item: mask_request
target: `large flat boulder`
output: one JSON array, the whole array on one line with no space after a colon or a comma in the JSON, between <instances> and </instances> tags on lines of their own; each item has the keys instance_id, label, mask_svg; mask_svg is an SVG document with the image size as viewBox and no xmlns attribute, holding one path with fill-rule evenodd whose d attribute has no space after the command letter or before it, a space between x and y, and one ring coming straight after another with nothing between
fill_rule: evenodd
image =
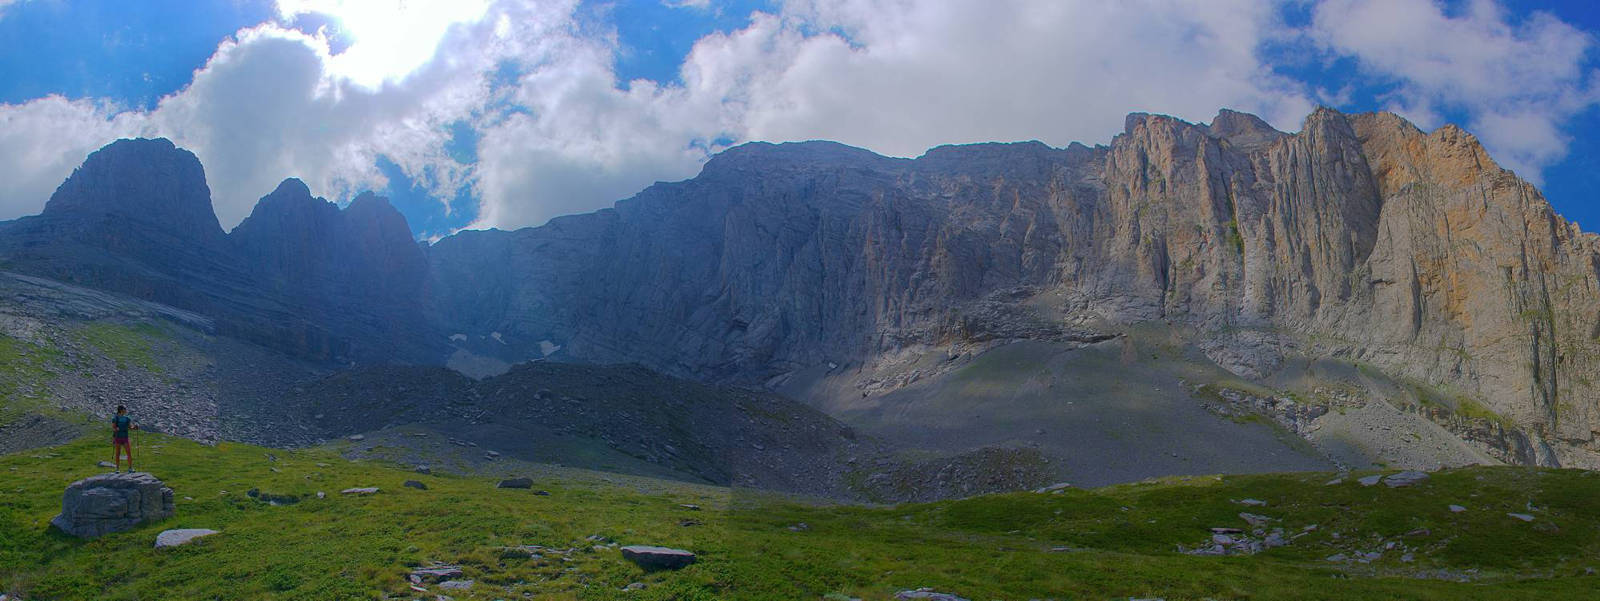
<instances>
[{"instance_id":1,"label":"large flat boulder","mask_svg":"<svg viewBox=\"0 0 1600 601\"><path fill-rule=\"evenodd\" d=\"M636 545L622 547L621 552L624 557L647 570L677 569L685 567L695 562L696 556L691 552L684 550L655 546Z\"/></svg>"},{"instance_id":2,"label":"large flat boulder","mask_svg":"<svg viewBox=\"0 0 1600 601\"><path fill-rule=\"evenodd\" d=\"M189 543L196 539L218 533L218 531L207 529L174 529L161 532L157 537L154 544L155 548L163 548L181 546Z\"/></svg>"},{"instance_id":3,"label":"large flat boulder","mask_svg":"<svg viewBox=\"0 0 1600 601\"><path fill-rule=\"evenodd\" d=\"M64 492L61 512L51 520L52 524L64 532L82 538L95 538L107 534L131 529L142 523L157 521L170 517L175 513L173 491L149 473L112 473L95 475L73 483Z\"/></svg>"}]
</instances>

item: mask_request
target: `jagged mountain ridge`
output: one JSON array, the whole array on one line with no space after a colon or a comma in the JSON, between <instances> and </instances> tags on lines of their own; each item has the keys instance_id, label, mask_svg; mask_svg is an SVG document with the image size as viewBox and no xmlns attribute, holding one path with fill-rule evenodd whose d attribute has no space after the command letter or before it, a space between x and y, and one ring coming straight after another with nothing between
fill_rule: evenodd
<instances>
[{"instance_id":1,"label":"jagged mountain ridge","mask_svg":"<svg viewBox=\"0 0 1600 601\"><path fill-rule=\"evenodd\" d=\"M94 152L54 193L42 214L6 223L0 231L0 260L7 269L131 295L206 314L215 319L218 332L267 345L305 359L328 362L430 361L442 346L428 330L425 309L426 262L403 217L386 200L365 194L344 210L311 194L300 180L287 180L259 203L250 218L227 234L219 227L198 158L164 139L123 139Z\"/></svg>"},{"instance_id":2,"label":"jagged mountain ridge","mask_svg":"<svg viewBox=\"0 0 1600 601\"><path fill-rule=\"evenodd\" d=\"M1208 125L1136 113L1109 146L1052 148L1036 142L938 147L916 159L895 159L833 143L746 144L718 154L695 179L652 186L615 207L512 232L468 230L419 250L393 207L366 196L341 211L290 179L231 234L216 227L197 159L163 140L121 140L96 153L58 190L43 214L0 225L0 256L5 268L122 292L200 312L214 318L219 332L328 362L442 362L451 345L509 362L548 356L595 362L636 362L683 377L783 387L805 371L855 370L860 397L893 393L920 376L875 373L884 364L915 356L970 357L1015 339L1095 344L1134 324L1157 322L1181 325L1213 361L1248 379L1270 378L1288 357L1339 358L1440 387L1485 405L1534 437L1525 461L1596 466L1597 397L1590 376L1600 344L1600 242L1557 216L1533 187L1497 166L1472 136L1450 125L1426 134L1390 113L1347 115L1321 108L1295 134L1279 132L1253 116L1225 110Z\"/></svg>"},{"instance_id":3,"label":"jagged mountain ridge","mask_svg":"<svg viewBox=\"0 0 1600 601\"><path fill-rule=\"evenodd\" d=\"M428 248L443 329L479 338L493 331L504 346L482 345L512 360L541 356L551 348L581 360L632 360L700 379L769 382L820 364L871 365L876 358L917 348L958 353L992 339L1072 337L1146 321L1179 322L1201 333L1214 360L1247 377L1269 376L1288 354L1343 358L1468 395L1535 435L1543 464L1595 465L1600 395L1589 375L1600 357L1600 239L1559 218L1533 186L1497 166L1471 135L1451 125L1427 134L1390 113L1349 115L1319 108L1296 134L1277 132L1254 116L1224 110L1209 126L1136 113L1109 146L1056 149L1033 143L939 147L914 160L888 158L832 143L747 144L716 155L693 180L655 185L609 209L512 232L461 232Z\"/></svg>"}]
</instances>

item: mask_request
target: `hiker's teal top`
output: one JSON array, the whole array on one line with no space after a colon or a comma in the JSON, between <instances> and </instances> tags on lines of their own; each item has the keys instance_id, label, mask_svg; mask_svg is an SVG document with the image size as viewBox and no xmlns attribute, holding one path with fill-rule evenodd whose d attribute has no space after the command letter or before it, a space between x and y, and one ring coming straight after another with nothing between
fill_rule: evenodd
<instances>
[{"instance_id":1,"label":"hiker's teal top","mask_svg":"<svg viewBox=\"0 0 1600 601\"><path fill-rule=\"evenodd\" d=\"M129 430L131 423L131 418L125 415L114 416L112 422L115 429L115 437L127 438L129 434Z\"/></svg>"}]
</instances>

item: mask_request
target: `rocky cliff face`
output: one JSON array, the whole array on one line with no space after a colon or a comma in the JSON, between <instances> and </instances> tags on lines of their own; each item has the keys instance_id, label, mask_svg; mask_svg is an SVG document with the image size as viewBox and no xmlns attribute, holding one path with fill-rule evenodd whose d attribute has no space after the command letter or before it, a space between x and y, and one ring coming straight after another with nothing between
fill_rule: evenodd
<instances>
[{"instance_id":1,"label":"rocky cliff face","mask_svg":"<svg viewBox=\"0 0 1600 601\"><path fill-rule=\"evenodd\" d=\"M426 262L402 216L380 197L362 196L343 211L311 194L297 179L284 182L232 235L223 232L213 211L202 167L194 155L163 139L119 140L94 153L56 190L42 214L8 223L0 240L0 264L8 269L145 298L214 317L219 333L269 345L299 357L322 361L432 361L441 355L436 337L426 333L424 294Z\"/></svg>"},{"instance_id":2,"label":"rocky cliff face","mask_svg":"<svg viewBox=\"0 0 1600 601\"><path fill-rule=\"evenodd\" d=\"M831 143L747 144L714 157L694 180L655 185L608 210L557 219L537 229L461 233L428 249L443 328L472 340L495 333L496 344L475 349L515 360L555 352L590 361L636 360L673 373L708 379L760 381L823 364L864 363L909 348L960 348L983 340L1073 336L1079 328L1114 332L1128 324L1160 320L1193 328L1218 362L1254 378L1270 374L1286 353L1343 358L1445 388L1480 402L1555 446L1541 462L1592 463L1600 424L1600 394L1590 376L1600 360L1600 240L1557 217L1535 188L1495 164L1471 135L1451 126L1427 134L1390 114L1347 115L1322 108L1296 134L1277 132L1253 116L1225 111L1207 126L1136 113L1109 146L1057 149L1034 143L939 147L914 160L892 159Z\"/></svg>"},{"instance_id":3,"label":"rocky cliff face","mask_svg":"<svg viewBox=\"0 0 1600 601\"><path fill-rule=\"evenodd\" d=\"M250 215L229 236L235 252L254 269L259 287L285 301L310 323L323 324L340 334L329 342L344 341L342 348L317 349L317 353L341 354L368 359L392 357L436 359L437 353L429 349L430 333L424 328L426 261L404 218L386 201L369 193L357 197L343 210L323 199L313 197L303 182L290 178L261 200Z\"/></svg>"}]
</instances>

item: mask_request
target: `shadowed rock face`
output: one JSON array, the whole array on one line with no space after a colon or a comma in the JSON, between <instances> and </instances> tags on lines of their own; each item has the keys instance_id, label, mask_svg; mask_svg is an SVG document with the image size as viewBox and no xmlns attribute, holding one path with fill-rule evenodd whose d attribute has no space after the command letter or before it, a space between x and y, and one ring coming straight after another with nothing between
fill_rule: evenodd
<instances>
[{"instance_id":1,"label":"shadowed rock face","mask_svg":"<svg viewBox=\"0 0 1600 601\"><path fill-rule=\"evenodd\" d=\"M95 475L73 483L64 493L62 511L50 522L64 532L82 538L95 538L107 534L131 529L142 523L161 520L172 516L174 511L173 491L152 475L144 473L115 473Z\"/></svg>"},{"instance_id":2,"label":"shadowed rock face","mask_svg":"<svg viewBox=\"0 0 1600 601\"><path fill-rule=\"evenodd\" d=\"M888 158L832 143L747 144L715 156L695 179L652 186L613 208L512 232L463 232L428 249L443 329L476 339L498 331L498 339L473 350L513 360L540 356L557 346L561 355L596 361L638 361L672 373L713 380L759 381L813 365L864 361L902 348L957 346L976 337L1051 325L1086 324L1107 329L1154 319L1181 323L1226 340L1241 328L1267 332L1265 347L1359 361L1471 395L1556 445L1563 462L1583 464L1600 428L1600 393L1591 374L1600 362L1600 241L1554 214L1535 188L1495 164L1471 136L1451 125L1426 134L1392 114L1347 115L1321 108L1294 134L1279 133L1252 116L1226 111L1207 126L1136 113L1108 147L1055 149L1036 143L939 147L914 160Z\"/></svg>"},{"instance_id":3,"label":"shadowed rock face","mask_svg":"<svg viewBox=\"0 0 1600 601\"><path fill-rule=\"evenodd\" d=\"M252 213L228 236L238 256L254 269L258 287L282 299L309 322L326 326L337 334L330 342L343 341L352 347L312 349L314 353L349 354L369 359L392 357L432 359L423 311L427 263L404 218L385 200L368 193L359 196L344 210L321 198L313 198L303 182L290 178L258 203Z\"/></svg>"},{"instance_id":4,"label":"shadowed rock face","mask_svg":"<svg viewBox=\"0 0 1600 601\"><path fill-rule=\"evenodd\" d=\"M0 258L5 268L157 301L214 317L218 332L280 349L298 357L322 361L431 361L441 354L437 337L427 334L423 303L426 263L403 217L384 200L366 193L342 211L327 201L313 197L300 180L285 180L231 235L223 232L212 209L202 167L194 155L163 139L119 140L93 153L55 192L42 214L6 224L0 239Z\"/></svg>"}]
</instances>

